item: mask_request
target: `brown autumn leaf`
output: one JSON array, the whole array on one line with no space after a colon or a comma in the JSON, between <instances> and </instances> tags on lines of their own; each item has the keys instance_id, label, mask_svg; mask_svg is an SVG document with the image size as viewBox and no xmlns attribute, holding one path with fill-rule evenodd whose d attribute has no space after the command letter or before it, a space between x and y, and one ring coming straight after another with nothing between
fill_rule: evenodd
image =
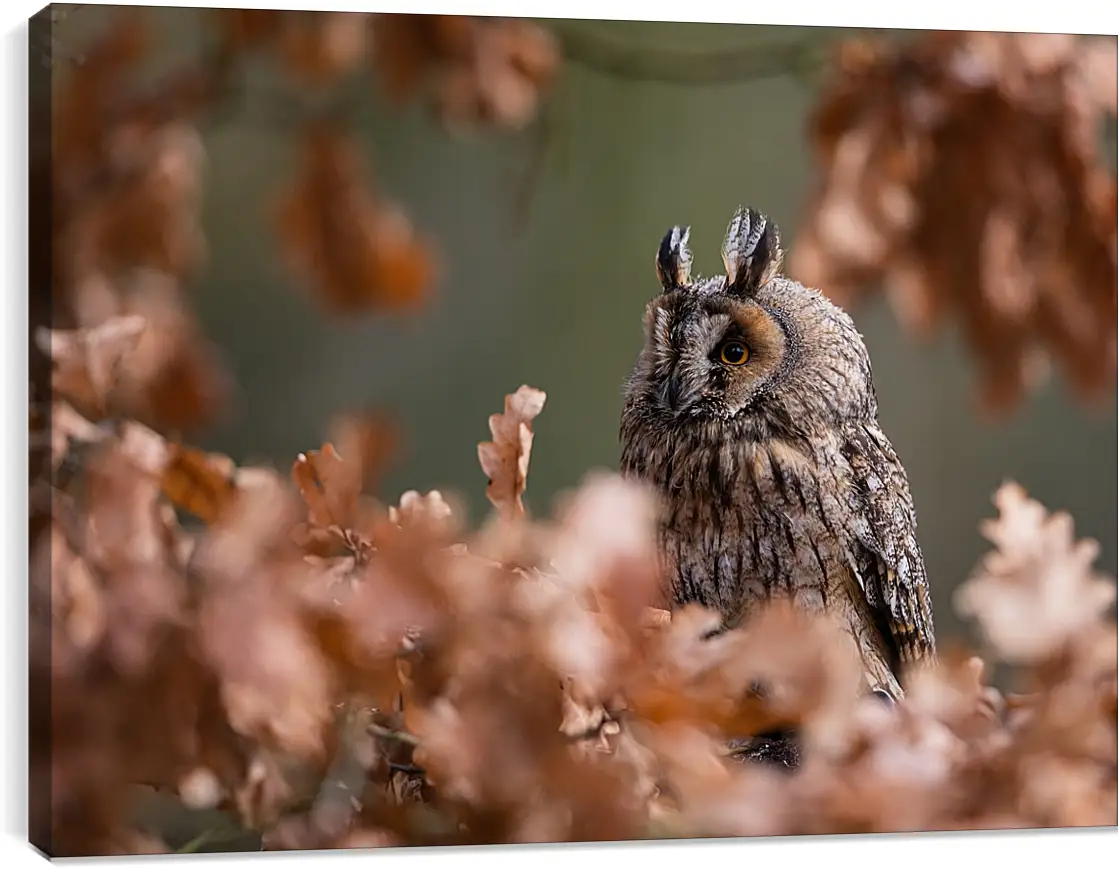
<instances>
[{"instance_id":1,"label":"brown autumn leaf","mask_svg":"<svg viewBox=\"0 0 1119 870\"><path fill-rule=\"evenodd\" d=\"M91 329L75 330L52 330L40 329L36 334L36 340L42 350L49 355L53 363L52 386L54 392L98 414L105 414L109 394L116 385L118 371L123 361L137 349L146 326L144 319L138 316L114 317Z\"/></svg>"},{"instance_id":2,"label":"brown autumn leaf","mask_svg":"<svg viewBox=\"0 0 1119 870\"><path fill-rule=\"evenodd\" d=\"M999 716L1003 708L1002 698L996 690L984 682L985 663L979 658L959 648L940 654L936 667L920 669L912 674L906 690L906 707L935 718L946 725L958 736L970 743L977 745L997 731Z\"/></svg>"},{"instance_id":3,"label":"brown autumn leaf","mask_svg":"<svg viewBox=\"0 0 1119 870\"><path fill-rule=\"evenodd\" d=\"M71 452L75 445L98 443L106 438L106 432L78 412L66 401L58 400L53 403L50 413L51 462L53 470L72 456Z\"/></svg>"},{"instance_id":4,"label":"brown autumn leaf","mask_svg":"<svg viewBox=\"0 0 1119 870\"><path fill-rule=\"evenodd\" d=\"M657 505L653 494L644 487L613 475L591 474L576 493L562 499L556 510L558 526L550 548L551 562L571 587L590 591L599 608L607 611L632 634L640 629L644 612L663 598L655 536Z\"/></svg>"},{"instance_id":5,"label":"brown autumn leaf","mask_svg":"<svg viewBox=\"0 0 1119 870\"><path fill-rule=\"evenodd\" d=\"M70 259L65 274L73 275L75 281L100 273L115 275L132 268L150 268L178 278L186 275L204 259L206 249L200 226L201 185L204 150L200 136L192 127L178 121L151 128L141 124L125 125L108 135L105 171L111 181L76 203L63 239Z\"/></svg>"},{"instance_id":6,"label":"brown autumn leaf","mask_svg":"<svg viewBox=\"0 0 1119 870\"><path fill-rule=\"evenodd\" d=\"M162 471L161 490L171 502L209 524L216 522L222 511L234 500L237 490L236 475L237 469L230 458L221 454L209 453L179 444L171 446L171 457Z\"/></svg>"},{"instance_id":7,"label":"brown autumn leaf","mask_svg":"<svg viewBox=\"0 0 1119 870\"><path fill-rule=\"evenodd\" d=\"M84 410L131 417L160 429L181 432L209 423L223 410L231 392L231 384L213 345L202 336L200 324L184 304L177 282L167 276L142 270L116 286L105 280L87 281L77 286L73 295L74 308L90 337L86 342L101 347L109 336L128 335L126 365L110 366L100 361L106 354L99 350L90 361L98 389L106 394L98 404ZM91 392L87 384L66 387L67 394ZM74 344L64 336L58 343L60 352ZM74 396L79 405L88 406L90 401ZM69 371L63 377L72 381Z\"/></svg>"},{"instance_id":8,"label":"brown autumn leaf","mask_svg":"<svg viewBox=\"0 0 1119 870\"><path fill-rule=\"evenodd\" d=\"M396 443L396 430L380 415L367 413L339 417L332 425L332 441L325 443L320 450L300 454L292 465L291 477L308 508L308 523L316 530L367 532L366 526L372 519L368 505L361 504L361 491L374 488Z\"/></svg>"},{"instance_id":9,"label":"brown autumn leaf","mask_svg":"<svg viewBox=\"0 0 1119 870\"><path fill-rule=\"evenodd\" d=\"M331 422L331 441L354 467L358 476L361 488L367 491L375 490L399 445L399 433L389 418L382 413L371 411L341 415Z\"/></svg>"},{"instance_id":10,"label":"brown autumn leaf","mask_svg":"<svg viewBox=\"0 0 1119 870\"><path fill-rule=\"evenodd\" d=\"M663 598L656 548L655 502L645 489L615 475L593 474L574 492L557 503L555 527L543 542L552 571L525 572L522 588L542 623L540 641L553 667L567 679L572 700L583 706L608 705L619 689L647 635L649 605Z\"/></svg>"},{"instance_id":11,"label":"brown autumn leaf","mask_svg":"<svg viewBox=\"0 0 1119 870\"><path fill-rule=\"evenodd\" d=\"M289 72L308 84L321 85L334 83L341 75L354 69L360 64L365 53L370 13L289 11L280 14L278 53Z\"/></svg>"},{"instance_id":12,"label":"brown autumn leaf","mask_svg":"<svg viewBox=\"0 0 1119 870\"><path fill-rule=\"evenodd\" d=\"M199 611L201 640L207 659L221 677L223 702L235 731L301 757L318 758L323 750L324 730L331 716L334 688L329 663L304 625L292 599L272 587L260 575L236 583L213 584Z\"/></svg>"},{"instance_id":13,"label":"brown autumn leaf","mask_svg":"<svg viewBox=\"0 0 1119 870\"><path fill-rule=\"evenodd\" d=\"M477 30L472 62L455 66L442 76L439 100L444 119L451 125L483 121L514 129L523 129L535 116L541 92L549 86L558 63L558 49L552 35L530 22L514 19L484 22Z\"/></svg>"},{"instance_id":14,"label":"brown autumn leaf","mask_svg":"<svg viewBox=\"0 0 1119 870\"><path fill-rule=\"evenodd\" d=\"M478 447L478 457L483 471L489 479L486 494L490 501L506 519L515 519L525 515L521 497L525 489L533 438L532 422L543 409L547 394L523 384L515 393L506 396L504 413L489 416L489 427L494 441L481 442Z\"/></svg>"},{"instance_id":15,"label":"brown autumn leaf","mask_svg":"<svg viewBox=\"0 0 1119 870\"><path fill-rule=\"evenodd\" d=\"M996 492L994 499L1000 517L984 522L982 532L996 547L982 560L973 576L958 589L954 600L961 615L975 618L987 639L1004 661L1033 664L1058 654L1085 631L1099 622L1104 610L1115 600L1115 583L1091 568L1100 548L1094 540L1075 540L1072 518L1064 513L1051 514L1039 503L1029 498L1021 486L1007 483Z\"/></svg>"},{"instance_id":16,"label":"brown autumn leaf","mask_svg":"<svg viewBox=\"0 0 1119 870\"><path fill-rule=\"evenodd\" d=\"M124 311L141 315L147 325L128 367L122 373L115 398L122 410L139 420L166 431L179 432L191 431L212 423L225 408L232 392L232 385L213 344L203 336L200 323L184 302L178 283L163 276L146 273L127 287L120 303Z\"/></svg>"},{"instance_id":17,"label":"brown autumn leaf","mask_svg":"<svg viewBox=\"0 0 1119 870\"><path fill-rule=\"evenodd\" d=\"M468 41L474 24L467 16L412 15L376 13L372 16L370 61L379 83L393 102L399 104L414 95L432 67L437 62L443 48L438 37L453 27L460 27L465 30Z\"/></svg>"},{"instance_id":18,"label":"brown autumn leaf","mask_svg":"<svg viewBox=\"0 0 1119 870\"><path fill-rule=\"evenodd\" d=\"M159 658L169 630L183 624L187 590L182 565L178 564L174 520L161 509L159 480L135 462L119 440L108 441L94 451L84 471L84 499L88 513L84 516L83 557L105 582L106 624L106 651L119 673L134 675L145 671Z\"/></svg>"},{"instance_id":19,"label":"brown autumn leaf","mask_svg":"<svg viewBox=\"0 0 1119 870\"><path fill-rule=\"evenodd\" d=\"M398 526L421 524L445 524L454 521L454 511L439 491L434 490L422 495L417 490L410 490L402 493L398 506L389 506L388 517L390 522Z\"/></svg>"},{"instance_id":20,"label":"brown autumn leaf","mask_svg":"<svg viewBox=\"0 0 1119 870\"><path fill-rule=\"evenodd\" d=\"M664 629L671 623L672 615L670 611L664 609L651 607L645 607L642 612L641 619L642 629L650 633L655 633Z\"/></svg>"},{"instance_id":21,"label":"brown autumn leaf","mask_svg":"<svg viewBox=\"0 0 1119 870\"><path fill-rule=\"evenodd\" d=\"M550 86L559 62L559 49L552 35L536 24L519 19L483 18L468 16L378 14L372 17L372 61L375 74L391 99L398 103L423 91L430 93L444 122L456 126L493 123L515 129L523 127L535 114L542 92Z\"/></svg>"},{"instance_id":22,"label":"brown autumn leaf","mask_svg":"<svg viewBox=\"0 0 1119 870\"><path fill-rule=\"evenodd\" d=\"M106 629L106 608L103 593L84 559L74 551L58 523L52 522L40 545L32 554L32 575L50 577L50 604L52 612L51 652L52 662L60 673L76 669L81 660L100 643Z\"/></svg>"},{"instance_id":23,"label":"brown autumn leaf","mask_svg":"<svg viewBox=\"0 0 1119 870\"><path fill-rule=\"evenodd\" d=\"M311 570L290 543L290 530L295 518L295 495L277 475L245 488L197 542L192 568L198 579L197 641L202 660L216 673L229 723L238 734L280 755L279 764L322 761L337 688L335 674L310 625L304 621L300 590Z\"/></svg>"},{"instance_id":24,"label":"brown autumn leaf","mask_svg":"<svg viewBox=\"0 0 1119 870\"><path fill-rule=\"evenodd\" d=\"M345 314L380 309L410 308L424 301L433 278L433 253L425 242L417 238L409 221L395 205L368 196L355 147L336 131L321 125L309 128L303 136L301 164L295 183L280 200L276 213L276 230L293 270L316 289L322 302L332 314Z\"/></svg>"},{"instance_id":25,"label":"brown autumn leaf","mask_svg":"<svg viewBox=\"0 0 1119 870\"><path fill-rule=\"evenodd\" d=\"M360 472L353 464L347 465L329 441L319 450L300 454L293 464L292 478L307 506L309 523L323 529L334 527L341 529L348 527L356 506L361 487Z\"/></svg>"},{"instance_id":26,"label":"brown autumn leaf","mask_svg":"<svg viewBox=\"0 0 1119 870\"><path fill-rule=\"evenodd\" d=\"M214 422L225 407L231 390L230 380L211 346L188 339L179 343L173 356L159 371L143 393L146 412L138 411L137 416L146 419L163 429L174 432L196 431Z\"/></svg>"}]
</instances>

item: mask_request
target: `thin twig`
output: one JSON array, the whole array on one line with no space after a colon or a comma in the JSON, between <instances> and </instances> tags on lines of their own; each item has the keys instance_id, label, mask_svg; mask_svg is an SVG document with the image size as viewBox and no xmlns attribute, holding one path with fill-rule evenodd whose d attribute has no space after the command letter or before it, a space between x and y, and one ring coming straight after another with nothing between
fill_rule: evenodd
<instances>
[{"instance_id":1,"label":"thin twig","mask_svg":"<svg viewBox=\"0 0 1119 870\"><path fill-rule=\"evenodd\" d=\"M381 738L396 741L414 747L420 746L420 742L417 737L407 732L389 729L375 723L371 723L367 725L369 733Z\"/></svg>"},{"instance_id":2,"label":"thin twig","mask_svg":"<svg viewBox=\"0 0 1119 870\"><path fill-rule=\"evenodd\" d=\"M361 808L360 803L368 772L367 763L363 758L358 744L364 739L359 729L363 723L368 728L370 724L362 721L369 713L356 703L347 703L339 723L339 749L320 787L319 792L309 813L309 820L314 829L327 839L339 836L350 824Z\"/></svg>"}]
</instances>

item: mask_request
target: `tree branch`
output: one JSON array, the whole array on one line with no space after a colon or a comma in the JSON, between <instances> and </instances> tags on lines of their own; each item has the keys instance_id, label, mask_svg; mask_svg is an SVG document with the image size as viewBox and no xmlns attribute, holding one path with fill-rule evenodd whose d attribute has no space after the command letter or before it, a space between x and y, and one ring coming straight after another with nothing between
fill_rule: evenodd
<instances>
[{"instance_id":1,"label":"tree branch","mask_svg":"<svg viewBox=\"0 0 1119 870\"><path fill-rule=\"evenodd\" d=\"M826 64L833 51L833 41L798 40L784 43L711 50L682 50L631 44L597 34L556 25L549 25L561 42L564 61L584 66L606 76L629 80L693 86L718 84L777 77L790 74L800 76L817 72Z\"/></svg>"}]
</instances>

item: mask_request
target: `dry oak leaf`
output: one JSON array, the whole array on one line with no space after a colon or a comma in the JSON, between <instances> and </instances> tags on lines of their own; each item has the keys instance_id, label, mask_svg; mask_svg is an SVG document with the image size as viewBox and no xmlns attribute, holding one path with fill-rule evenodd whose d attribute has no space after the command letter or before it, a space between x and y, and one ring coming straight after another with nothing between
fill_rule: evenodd
<instances>
[{"instance_id":1,"label":"dry oak leaf","mask_svg":"<svg viewBox=\"0 0 1119 870\"><path fill-rule=\"evenodd\" d=\"M292 467L292 479L308 507L308 520L312 525L325 529L333 527L345 528L355 508L360 490L360 477L349 468L330 442L326 442L320 450L299 454Z\"/></svg>"},{"instance_id":2,"label":"dry oak leaf","mask_svg":"<svg viewBox=\"0 0 1119 870\"><path fill-rule=\"evenodd\" d=\"M518 20L504 20L490 23L480 29L477 36L474 62L470 68L459 70L445 77L442 98L445 117L448 121L468 120L473 116L514 129L523 129L535 115L541 91L550 84L558 63L559 52L552 34L529 22Z\"/></svg>"},{"instance_id":3,"label":"dry oak leaf","mask_svg":"<svg viewBox=\"0 0 1119 870\"><path fill-rule=\"evenodd\" d=\"M321 449L299 454L292 467L291 476L308 508L307 522L313 527L324 530L335 529L341 531L363 525L360 498L362 491L373 486L396 442L396 436L392 427L381 418L370 414L344 416L332 425L332 440L324 443Z\"/></svg>"},{"instance_id":4,"label":"dry oak leaf","mask_svg":"<svg viewBox=\"0 0 1119 870\"><path fill-rule=\"evenodd\" d=\"M542 411L546 398L546 393L523 384L515 393L506 396L504 413L491 415L489 419L489 427L494 440L478 444L478 457L483 471L490 480L485 495L505 518L514 519L525 515L521 497L525 489L533 438L532 422Z\"/></svg>"},{"instance_id":5,"label":"dry oak leaf","mask_svg":"<svg viewBox=\"0 0 1119 870\"><path fill-rule=\"evenodd\" d=\"M955 597L959 614L975 618L989 642L1006 662L1027 664L1037 663L1060 653L1066 646L1099 621L1103 611L1115 598L1115 583L1091 569L1099 548L1093 539L1075 540L1072 517L1062 512L1050 514L1018 485L1009 482L1000 487L993 498L1001 516L983 523L982 532L996 547L982 561L974 575L960 587Z\"/></svg>"},{"instance_id":6,"label":"dry oak leaf","mask_svg":"<svg viewBox=\"0 0 1119 870\"><path fill-rule=\"evenodd\" d=\"M389 506L389 520L393 525L400 526L410 523L429 523L437 526L449 522L453 519L454 511L437 489L422 495L417 490L408 490L401 495L399 507Z\"/></svg>"},{"instance_id":7,"label":"dry oak leaf","mask_svg":"<svg viewBox=\"0 0 1119 870\"><path fill-rule=\"evenodd\" d=\"M172 445L170 458L163 471L161 485L163 493L176 505L186 510L206 523L211 524L217 521L221 513L233 500L237 491L237 469L230 458L221 454L207 453L197 449L181 445Z\"/></svg>"},{"instance_id":8,"label":"dry oak leaf","mask_svg":"<svg viewBox=\"0 0 1119 870\"><path fill-rule=\"evenodd\" d=\"M659 608L651 607L647 607L643 609L641 617L641 623L643 630L651 634L663 630L671 623L672 617L671 611Z\"/></svg>"},{"instance_id":9,"label":"dry oak leaf","mask_svg":"<svg viewBox=\"0 0 1119 870\"><path fill-rule=\"evenodd\" d=\"M98 195L87 197L73 216L68 232L75 275L84 277L100 271L115 274L130 268L146 266L170 275L183 276L205 259L206 247L199 222L205 150L198 132L185 123L170 123L151 130L139 124L116 131L109 159L120 166L108 171L109 181Z\"/></svg>"},{"instance_id":10,"label":"dry oak leaf","mask_svg":"<svg viewBox=\"0 0 1119 870\"><path fill-rule=\"evenodd\" d=\"M56 672L64 672L74 665L101 641L106 627L107 609L104 597L85 560L72 549L56 520L50 527L33 553L32 572L34 576L50 576L51 633L51 660Z\"/></svg>"},{"instance_id":11,"label":"dry oak leaf","mask_svg":"<svg viewBox=\"0 0 1119 870\"><path fill-rule=\"evenodd\" d=\"M984 682L985 662L962 649L951 649L940 655L936 666L917 670L911 675L906 691L906 707L919 715L935 719L943 723L959 737L974 745L995 732L1004 701L998 691Z\"/></svg>"},{"instance_id":12,"label":"dry oak leaf","mask_svg":"<svg viewBox=\"0 0 1119 870\"><path fill-rule=\"evenodd\" d=\"M231 396L232 384L225 371L214 345L205 338L198 320L186 306L177 282L153 273L146 273L123 301L126 312L142 316L147 324L144 333L127 369L123 371L117 397L122 411L159 427L180 432L212 422Z\"/></svg>"},{"instance_id":13,"label":"dry oak leaf","mask_svg":"<svg viewBox=\"0 0 1119 870\"><path fill-rule=\"evenodd\" d=\"M53 403L48 422L51 452L51 465L54 470L71 459L74 446L101 442L107 435L106 430L90 421L73 408L68 402L59 400Z\"/></svg>"},{"instance_id":14,"label":"dry oak leaf","mask_svg":"<svg viewBox=\"0 0 1119 870\"><path fill-rule=\"evenodd\" d=\"M551 560L566 585L591 592L600 607L633 637L640 631L643 609L663 600L663 586L658 568L656 544L657 506L651 491L619 476L594 473L588 477L581 488L557 505L558 528L550 550Z\"/></svg>"},{"instance_id":15,"label":"dry oak leaf","mask_svg":"<svg viewBox=\"0 0 1119 870\"><path fill-rule=\"evenodd\" d=\"M415 236L411 223L395 205L374 199L366 192L356 148L336 131L323 127L312 127L304 135L301 164L296 183L282 198L276 211L276 229L293 269L318 289L322 301L330 312L339 314L361 312L371 309L411 307L424 300L433 276L433 251Z\"/></svg>"},{"instance_id":16,"label":"dry oak leaf","mask_svg":"<svg viewBox=\"0 0 1119 870\"><path fill-rule=\"evenodd\" d=\"M471 16L457 15L421 15L376 13L371 18L372 43L370 57L373 72L390 100L398 106L429 84L433 76L447 66L469 66L475 53L478 33L484 22Z\"/></svg>"},{"instance_id":17,"label":"dry oak leaf","mask_svg":"<svg viewBox=\"0 0 1119 870\"><path fill-rule=\"evenodd\" d=\"M138 316L122 316L111 318L98 326L89 329L71 330L52 330L41 328L36 332L38 346L50 357L53 363L52 386L55 392L100 413L104 413L108 395L114 386L119 365L137 346L146 327L146 321Z\"/></svg>"},{"instance_id":18,"label":"dry oak leaf","mask_svg":"<svg viewBox=\"0 0 1119 870\"><path fill-rule=\"evenodd\" d=\"M535 114L541 92L551 85L560 59L557 41L547 30L525 20L445 15L378 14L373 16L371 61L374 73L391 100L400 103L421 91L431 96L445 124L452 126L494 123L513 128L523 127Z\"/></svg>"},{"instance_id":19,"label":"dry oak leaf","mask_svg":"<svg viewBox=\"0 0 1119 870\"><path fill-rule=\"evenodd\" d=\"M138 465L119 441L110 441L93 452L84 471L82 508L83 555L104 583L107 633L105 650L118 673L135 676L147 671L165 651L166 629L182 624L186 587L176 561L176 529L159 502L159 481Z\"/></svg>"},{"instance_id":20,"label":"dry oak leaf","mask_svg":"<svg viewBox=\"0 0 1119 870\"><path fill-rule=\"evenodd\" d=\"M366 50L370 13L292 11L280 14L279 54L289 71L307 84L320 85L332 83L340 76L352 70L361 62Z\"/></svg>"},{"instance_id":21,"label":"dry oak leaf","mask_svg":"<svg viewBox=\"0 0 1119 870\"><path fill-rule=\"evenodd\" d=\"M199 652L220 678L221 695L231 726L242 735L301 759L321 759L326 728L331 719L336 688L332 666L305 622L297 588L310 571L285 545L285 532L290 518L281 481L275 480L271 492L264 486L245 494L199 542L193 563L202 588L197 618Z\"/></svg>"}]
</instances>

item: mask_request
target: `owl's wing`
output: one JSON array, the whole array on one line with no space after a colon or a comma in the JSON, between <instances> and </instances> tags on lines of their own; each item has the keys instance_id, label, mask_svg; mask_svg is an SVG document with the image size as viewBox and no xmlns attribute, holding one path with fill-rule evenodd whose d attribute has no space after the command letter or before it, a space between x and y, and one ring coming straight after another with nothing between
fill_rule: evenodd
<instances>
[{"instance_id":1,"label":"owl's wing","mask_svg":"<svg viewBox=\"0 0 1119 870\"><path fill-rule=\"evenodd\" d=\"M935 658L934 627L924 560L916 535L916 517L906 473L890 442L876 424L861 426L848 437L844 452L853 473L855 489L856 532L861 551L856 554L864 590L871 606L902 664Z\"/></svg>"}]
</instances>

